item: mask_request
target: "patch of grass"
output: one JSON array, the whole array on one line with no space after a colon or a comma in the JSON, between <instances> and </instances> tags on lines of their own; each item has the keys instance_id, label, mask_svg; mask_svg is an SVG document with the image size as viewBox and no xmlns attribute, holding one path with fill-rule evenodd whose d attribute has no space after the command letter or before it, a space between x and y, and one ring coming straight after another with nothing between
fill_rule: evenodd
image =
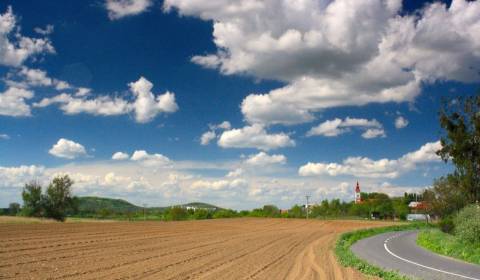
<instances>
[{"instance_id":1,"label":"patch of grass","mask_svg":"<svg viewBox=\"0 0 480 280\"><path fill-rule=\"evenodd\" d=\"M341 235L336 244L335 251L337 258L341 265L348 267L352 267L368 275L380 277L383 279L392 280L404 280L409 278L394 271L387 271L370 264L356 256L350 249L353 244L359 240L375 235L387 232L395 231L399 231L424 228L428 226L423 223L411 223L392 226L367 229L350 232L345 233Z\"/></svg>"},{"instance_id":2,"label":"patch of grass","mask_svg":"<svg viewBox=\"0 0 480 280\"><path fill-rule=\"evenodd\" d=\"M417 239L417 244L422 247L433 252L443 255L459 259L472 263L480 265L480 246L469 243L465 243L460 240L453 235L449 234L443 232L438 229L428 229L420 232Z\"/></svg>"}]
</instances>

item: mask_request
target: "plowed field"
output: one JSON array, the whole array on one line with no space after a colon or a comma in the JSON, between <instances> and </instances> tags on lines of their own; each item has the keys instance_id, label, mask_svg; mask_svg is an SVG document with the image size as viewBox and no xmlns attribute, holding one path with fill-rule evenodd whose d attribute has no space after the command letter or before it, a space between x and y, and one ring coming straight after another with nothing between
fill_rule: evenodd
<instances>
[{"instance_id":1,"label":"plowed field","mask_svg":"<svg viewBox=\"0 0 480 280\"><path fill-rule=\"evenodd\" d=\"M339 233L360 228L386 225L378 222L263 219L224 219L218 220L175 222L136 222L90 223L6 224L0 225L0 279L222 279L363 279L360 273L344 268L337 264L333 251L335 241Z\"/></svg>"}]
</instances>

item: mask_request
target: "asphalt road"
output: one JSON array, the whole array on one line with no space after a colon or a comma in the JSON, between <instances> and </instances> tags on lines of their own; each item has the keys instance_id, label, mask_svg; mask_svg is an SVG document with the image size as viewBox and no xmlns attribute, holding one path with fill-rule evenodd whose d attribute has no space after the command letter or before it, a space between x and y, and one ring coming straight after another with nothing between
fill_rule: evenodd
<instances>
[{"instance_id":1,"label":"asphalt road","mask_svg":"<svg viewBox=\"0 0 480 280\"><path fill-rule=\"evenodd\" d=\"M466 280L480 280L480 266L467 263L443 256L438 255L424 249L416 245L417 231L405 231L401 232L391 232L378 235L358 241L351 247L352 251L359 257L374 265L381 267L388 270L395 270L405 275L416 278L441 280L445 279Z\"/></svg>"}]
</instances>

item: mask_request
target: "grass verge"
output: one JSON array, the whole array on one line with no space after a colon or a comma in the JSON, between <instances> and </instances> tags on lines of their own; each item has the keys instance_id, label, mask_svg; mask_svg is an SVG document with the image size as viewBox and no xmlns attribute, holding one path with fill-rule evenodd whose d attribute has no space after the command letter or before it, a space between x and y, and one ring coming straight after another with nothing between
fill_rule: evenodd
<instances>
[{"instance_id":1,"label":"grass verge","mask_svg":"<svg viewBox=\"0 0 480 280\"><path fill-rule=\"evenodd\" d=\"M337 258L341 265L348 267L351 267L358 270L367 275L381 277L382 279L393 280L404 280L409 278L394 271L387 271L370 264L356 256L350 249L350 248L356 241L375 235L387 232L426 228L428 226L423 223L410 223L408 224L360 230L352 232L348 232L341 235L336 244L335 251Z\"/></svg>"},{"instance_id":2,"label":"grass verge","mask_svg":"<svg viewBox=\"0 0 480 280\"><path fill-rule=\"evenodd\" d=\"M468 262L480 265L480 246L475 246L472 244L466 244L454 236L443 232L438 229L427 229L421 231L418 236L417 241L417 245L421 246L428 250L432 251L439 254L459 259Z\"/></svg>"}]
</instances>

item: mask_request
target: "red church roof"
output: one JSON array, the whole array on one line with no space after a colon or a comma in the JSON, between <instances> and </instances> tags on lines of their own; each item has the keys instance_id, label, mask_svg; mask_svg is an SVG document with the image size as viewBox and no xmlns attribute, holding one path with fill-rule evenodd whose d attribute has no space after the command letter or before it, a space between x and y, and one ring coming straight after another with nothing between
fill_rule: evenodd
<instances>
[{"instance_id":1,"label":"red church roof","mask_svg":"<svg viewBox=\"0 0 480 280\"><path fill-rule=\"evenodd\" d=\"M358 193L360 192L360 187L358 182L357 180L356 189L355 187L355 192Z\"/></svg>"}]
</instances>

